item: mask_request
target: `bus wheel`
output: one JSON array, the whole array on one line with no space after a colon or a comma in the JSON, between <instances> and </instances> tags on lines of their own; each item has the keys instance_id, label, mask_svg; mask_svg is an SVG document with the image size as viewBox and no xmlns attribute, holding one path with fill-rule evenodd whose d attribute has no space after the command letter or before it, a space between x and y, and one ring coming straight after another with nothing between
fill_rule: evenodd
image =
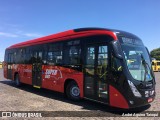
<instances>
[{"instance_id":1,"label":"bus wheel","mask_svg":"<svg viewBox=\"0 0 160 120\"><path fill-rule=\"evenodd\" d=\"M17 73L15 76L15 83L17 87L21 86L21 81L20 83L19 75Z\"/></svg>"},{"instance_id":2,"label":"bus wheel","mask_svg":"<svg viewBox=\"0 0 160 120\"><path fill-rule=\"evenodd\" d=\"M74 101L76 101L80 100L80 90L77 84L75 84L77 83L73 81L69 83L66 88L66 93L68 98Z\"/></svg>"}]
</instances>

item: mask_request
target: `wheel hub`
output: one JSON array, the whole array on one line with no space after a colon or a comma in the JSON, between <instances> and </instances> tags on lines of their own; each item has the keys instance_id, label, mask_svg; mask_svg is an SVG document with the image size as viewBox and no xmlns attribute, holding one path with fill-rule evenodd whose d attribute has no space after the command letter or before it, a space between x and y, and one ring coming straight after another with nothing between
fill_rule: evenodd
<instances>
[{"instance_id":1,"label":"wheel hub","mask_svg":"<svg viewBox=\"0 0 160 120\"><path fill-rule=\"evenodd\" d=\"M79 96L80 92L78 87L76 86L77 87L72 87L71 92L72 95L75 96Z\"/></svg>"}]
</instances>

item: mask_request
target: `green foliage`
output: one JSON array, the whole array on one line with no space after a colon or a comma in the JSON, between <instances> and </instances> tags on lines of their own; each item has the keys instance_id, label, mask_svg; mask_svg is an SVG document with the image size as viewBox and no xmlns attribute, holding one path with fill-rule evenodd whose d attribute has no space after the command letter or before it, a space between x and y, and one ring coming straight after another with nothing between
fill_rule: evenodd
<instances>
[{"instance_id":1,"label":"green foliage","mask_svg":"<svg viewBox=\"0 0 160 120\"><path fill-rule=\"evenodd\" d=\"M157 59L155 60L160 60L160 48L156 48L158 49L153 49L150 53L151 57Z\"/></svg>"}]
</instances>

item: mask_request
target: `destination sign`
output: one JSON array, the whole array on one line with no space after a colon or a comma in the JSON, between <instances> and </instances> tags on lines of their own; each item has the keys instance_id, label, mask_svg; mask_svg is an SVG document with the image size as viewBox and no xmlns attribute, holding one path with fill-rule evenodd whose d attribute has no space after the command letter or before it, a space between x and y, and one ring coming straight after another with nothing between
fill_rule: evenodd
<instances>
[{"instance_id":1,"label":"destination sign","mask_svg":"<svg viewBox=\"0 0 160 120\"><path fill-rule=\"evenodd\" d=\"M142 41L138 39L131 38L127 37L121 37L121 38L120 42L124 44L130 44L139 45L143 45Z\"/></svg>"}]
</instances>

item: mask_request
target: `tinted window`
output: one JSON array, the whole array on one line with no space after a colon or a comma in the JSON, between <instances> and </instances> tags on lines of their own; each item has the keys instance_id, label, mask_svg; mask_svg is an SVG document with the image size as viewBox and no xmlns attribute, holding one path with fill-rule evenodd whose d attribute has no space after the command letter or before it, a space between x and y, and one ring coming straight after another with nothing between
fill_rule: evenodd
<instances>
[{"instance_id":1,"label":"tinted window","mask_svg":"<svg viewBox=\"0 0 160 120\"><path fill-rule=\"evenodd\" d=\"M98 59L98 65L102 65L107 66L108 62L108 50L107 46L99 46Z\"/></svg>"},{"instance_id":2,"label":"tinted window","mask_svg":"<svg viewBox=\"0 0 160 120\"><path fill-rule=\"evenodd\" d=\"M28 48L26 48L25 63L27 64L31 64L32 63L31 56L32 58L31 54L31 50Z\"/></svg>"},{"instance_id":3,"label":"tinted window","mask_svg":"<svg viewBox=\"0 0 160 120\"><path fill-rule=\"evenodd\" d=\"M88 47L87 54L87 59L86 64L89 65L94 65L95 61L95 48L93 47Z\"/></svg>"},{"instance_id":4,"label":"tinted window","mask_svg":"<svg viewBox=\"0 0 160 120\"><path fill-rule=\"evenodd\" d=\"M71 46L69 50L69 56L70 64L73 65L80 64L80 57L81 51L80 46Z\"/></svg>"},{"instance_id":5,"label":"tinted window","mask_svg":"<svg viewBox=\"0 0 160 120\"><path fill-rule=\"evenodd\" d=\"M13 62L13 53L9 53L8 56L8 63L12 64Z\"/></svg>"},{"instance_id":6,"label":"tinted window","mask_svg":"<svg viewBox=\"0 0 160 120\"><path fill-rule=\"evenodd\" d=\"M81 57L80 59L81 55L81 52L80 41L81 40L78 39L74 40L66 42L64 52L65 53L64 56L64 61L65 65L80 65L81 63Z\"/></svg>"},{"instance_id":7,"label":"tinted window","mask_svg":"<svg viewBox=\"0 0 160 120\"><path fill-rule=\"evenodd\" d=\"M8 50L5 51L5 56L4 61L7 62L8 62Z\"/></svg>"},{"instance_id":8,"label":"tinted window","mask_svg":"<svg viewBox=\"0 0 160 120\"><path fill-rule=\"evenodd\" d=\"M62 44L60 43L55 43L57 44L53 44L49 45L49 48L47 56L47 61L49 65L58 65L62 64Z\"/></svg>"}]
</instances>

